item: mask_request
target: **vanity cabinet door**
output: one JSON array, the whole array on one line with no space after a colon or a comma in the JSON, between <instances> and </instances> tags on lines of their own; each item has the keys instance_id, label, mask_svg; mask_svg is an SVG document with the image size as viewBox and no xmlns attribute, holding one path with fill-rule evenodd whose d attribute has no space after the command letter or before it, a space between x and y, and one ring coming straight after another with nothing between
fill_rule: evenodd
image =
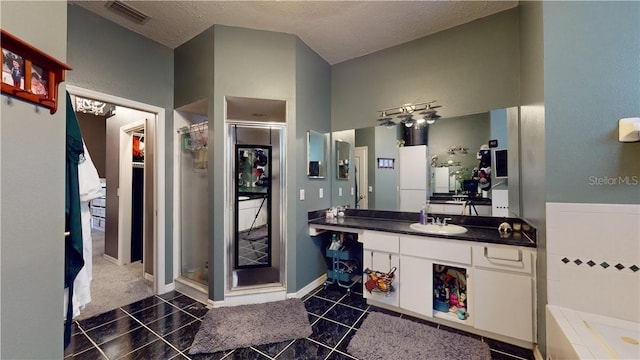
<instances>
[{"instance_id":1,"label":"vanity cabinet door","mask_svg":"<svg viewBox=\"0 0 640 360\"><path fill-rule=\"evenodd\" d=\"M384 272L389 272L391 268L396 267L392 284L394 290L391 292L385 293L374 290L370 293L364 286L364 284L368 279L367 274L364 275L363 284L363 294L365 298L373 300L393 306L399 306L399 289L401 289L401 274L398 254L394 254L367 249L365 247L363 257L364 269L367 269Z\"/></svg>"},{"instance_id":2,"label":"vanity cabinet door","mask_svg":"<svg viewBox=\"0 0 640 360\"><path fill-rule=\"evenodd\" d=\"M433 277L432 272L433 266L433 262L427 259L404 255L401 255L400 262L402 269L402 275L400 280L403 285L400 289L400 307L407 310L426 316L432 317L433 313Z\"/></svg>"},{"instance_id":3,"label":"vanity cabinet door","mask_svg":"<svg viewBox=\"0 0 640 360\"><path fill-rule=\"evenodd\" d=\"M530 342L533 342L533 324L534 312L533 308L534 284L532 277L519 273L511 273L474 268L475 280L474 287L475 327L480 329Z\"/></svg>"}]
</instances>

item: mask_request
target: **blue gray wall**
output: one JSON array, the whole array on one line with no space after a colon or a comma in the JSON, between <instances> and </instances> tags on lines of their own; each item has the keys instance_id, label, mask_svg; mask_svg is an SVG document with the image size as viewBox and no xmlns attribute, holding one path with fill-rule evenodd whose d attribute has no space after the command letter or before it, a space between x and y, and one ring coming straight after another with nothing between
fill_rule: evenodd
<instances>
[{"instance_id":1,"label":"blue gray wall","mask_svg":"<svg viewBox=\"0 0 640 360\"><path fill-rule=\"evenodd\" d=\"M37 109L34 105L14 98L8 103L9 97L2 94L0 110L0 231L0 359L58 359L63 357L63 298L65 198L65 86L63 82L59 89L58 110L53 116L44 108ZM2 29L14 35L62 62L67 62L67 46L66 35L67 7L65 2L35 2L1 1L0 6Z\"/></svg>"},{"instance_id":2,"label":"blue gray wall","mask_svg":"<svg viewBox=\"0 0 640 360\"><path fill-rule=\"evenodd\" d=\"M163 108L165 109L165 130L173 129L173 50L141 36L77 6L68 5L68 30L67 34L69 63L74 69L67 77L67 83L83 88ZM157 154L165 157L165 189L161 190L165 195L165 239L158 239L165 242L165 285L173 280L172 274L173 254L172 250L173 214L172 192L173 186L173 131L165 131L165 154ZM96 47L96 40L100 45Z\"/></svg>"},{"instance_id":3,"label":"blue gray wall","mask_svg":"<svg viewBox=\"0 0 640 360\"><path fill-rule=\"evenodd\" d=\"M545 200L542 194L546 193L545 155L544 72L544 56L543 33L542 2L523 2L519 8L520 14L520 92L521 104L519 112L513 116L514 109L508 109L508 123L509 141L515 138L519 141L519 177L515 180L510 173L509 184L510 190L519 180L521 217L531 223L537 230L537 262L536 266L537 276L537 340L542 353L546 353L545 307L547 302L546 265L546 233ZM511 207L513 191L510 191L510 205Z\"/></svg>"},{"instance_id":4,"label":"blue gray wall","mask_svg":"<svg viewBox=\"0 0 640 360\"><path fill-rule=\"evenodd\" d=\"M296 149L290 146L296 143L295 62L295 50L296 38L292 35L215 25L214 30L214 72L213 97L210 102L213 112L209 119L210 141L213 145L209 150L211 165L223 164L229 160L224 158L224 140L225 136L224 121L224 96L233 96L264 99L283 100L287 102L287 137L286 142L290 147L286 149L287 159L295 158ZM224 171L214 171L209 178L209 189L210 203L209 222L213 229L209 235L209 258L214 261L213 278L213 293L210 278L210 295L215 300L224 300L224 240L223 221L226 208L224 202ZM285 206L287 221L287 234L296 234L296 190L294 186L298 170L304 172L305 167L288 160L285 181L287 185L287 202ZM290 237L287 250L287 264L295 263L295 240ZM295 272L288 269L287 283L295 285Z\"/></svg>"},{"instance_id":5,"label":"blue gray wall","mask_svg":"<svg viewBox=\"0 0 640 360\"><path fill-rule=\"evenodd\" d=\"M325 159L330 159L328 141L331 126L330 67L318 54L297 38L296 43L295 86L296 92L295 143L289 144L291 148L289 154L294 153L296 167L293 200L296 204L296 210L292 217L296 233L289 233L288 241L295 247L295 262L289 261L288 266L289 280L288 284L295 284L295 287L288 286L288 292L296 292L317 278L326 271L326 264L324 260L324 245L322 237L310 237L307 220L307 212L330 207L330 182L332 172L327 167L327 176L323 179L311 179L306 176L306 132L311 129L326 134ZM305 189L305 201L299 201L299 189ZM319 199L319 188L323 188L324 197ZM328 164L334 164L330 160Z\"/></svg>"},{"instance_id":6,"label":"blue gray wall","mask_svg":"<svg viewBox=\"0 0 640 360\"><path fill-rule=\"evenodd\" d=\"M174 50L174 94L175 108L179 108L203 99L209 99L213 93L214 65L214 35L213 26Z\"/></svg>"},{"instance_id":7,"label":"blue gray wall","mask_svg":"<svg viewBox=\"0 0 640 360\"><path fill-rule=\"evenodd\" d=\"M334 65L332 69L332 131L369 127L376 124L376 110L436 99L443 106L438 113L444 117L466 115L519 104L519 85L518 10L515 8L429 36L355 59Z\"/></svg>"},{"instance_id":8,"label":"blue gray wall","mask_svg":"<svg viewBox=\"0 0 640 360\"><path fill-rule=\"evenodd\" d=\"M640 204L640 184L632 179L640 180L640 143L618 143L618 119L640 115L640 2L627 2L544 2L544 85L546 117L545 123L547 184L547 201L558 202ZM597 179L624 177L630 181L597 185Z\"/></svg>"}]
</instances>

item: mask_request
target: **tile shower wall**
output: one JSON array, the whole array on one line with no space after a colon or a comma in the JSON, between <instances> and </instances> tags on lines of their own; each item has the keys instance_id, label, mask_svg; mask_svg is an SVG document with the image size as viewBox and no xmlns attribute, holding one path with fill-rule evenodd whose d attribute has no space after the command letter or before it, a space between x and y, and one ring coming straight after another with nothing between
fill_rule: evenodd
<instances>
[{"instance_id":1,"label":"tile shower wall","mask_svg":"<svg viewBox=\"0 0 640 360\"><path fill-rule=\"evenodd\" d=\"M607 204L546 203L547 239L548 303L581 311L603 315L640 323L640 309L637 305L640 301L640 205Z\"/></svg>"}]
</instances>

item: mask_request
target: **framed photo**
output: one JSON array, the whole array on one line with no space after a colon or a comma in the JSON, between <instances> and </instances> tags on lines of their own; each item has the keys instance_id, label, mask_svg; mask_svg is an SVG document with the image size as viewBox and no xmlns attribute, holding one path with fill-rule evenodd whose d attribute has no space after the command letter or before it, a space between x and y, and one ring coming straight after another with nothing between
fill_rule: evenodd
<instances>
[{"instance_id":1,"label":"framed photo","mask_svg":"<svg viewBox=\"0 0 640 360\"><path fill-rule=\"evenodd\" d=\"M377 167L379 168L383 168L394 169L395 159L391 158L378 158L377 161L378 162Z\"/></svg>"},{"instance_id":2,"label":"framed photo","mask_svg":"<svg viewBox=\"0 0 640 360\"><path fill-rule=\"evenodd\" d=\"M30 91L34 94L45 97L48 97L48 72L38 65L32 64L31 74Z\"/></svg>"},{"instance_id":3,"label":"framed photo","mask_svg":"<svg viewBox=\"0 0 640 360\"><path fill-rule=\"evenodd\" d=\"M2 82L8 84L12 86L20 89L24 89L24 61L23 57L13 52L6 49L2 49Z\"/></svg>"},{"instance_id":4,"label":"framed photo","mask_svg":"<svg viewBox=\"0 0 640 360\"><path fill-rule=\"evenodd\" d=\"M1 89L2 93L49 109L51 114L56 113L58 102L58 85L65 79L65 71L72 69L68 66L2 29L0 29L1 38L0 47L2 54L2 74Z\"/></svg>"}]
</instances>

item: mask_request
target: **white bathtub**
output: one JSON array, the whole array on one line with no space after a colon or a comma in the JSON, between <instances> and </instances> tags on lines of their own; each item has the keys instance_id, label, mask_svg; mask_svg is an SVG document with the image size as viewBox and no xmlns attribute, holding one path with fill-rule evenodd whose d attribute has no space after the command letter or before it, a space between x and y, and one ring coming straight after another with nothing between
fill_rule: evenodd
<instances>
[{"instance_id":1,"label":"white bathtub","mask_svg":"<svg viewBox=\"0 0 640 360\"><path fill-rule=\"evenodd\" d=\"M632 322L551 305L547 305L546 310L547 332L547 359L551 360L570 359L625 359L636 360L640 359L640 323ZM638 306L638 304L627 304L627 306Z\"/></svg>"}]
</instances>

